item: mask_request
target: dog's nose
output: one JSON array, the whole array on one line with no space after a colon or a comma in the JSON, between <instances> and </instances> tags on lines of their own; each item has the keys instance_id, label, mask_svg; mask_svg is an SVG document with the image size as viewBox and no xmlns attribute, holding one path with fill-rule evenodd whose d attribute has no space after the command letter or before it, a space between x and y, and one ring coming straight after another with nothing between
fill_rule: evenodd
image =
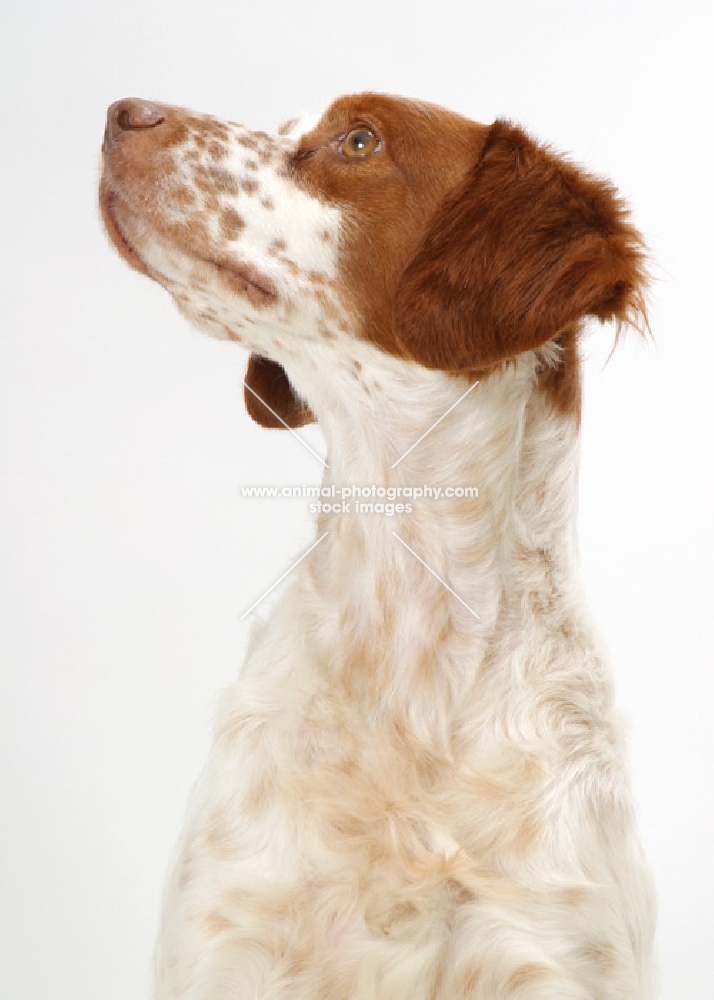
<instances>
[{"instance_id":1,"label":"dog's nose","mask_svg":"<svg viewBox=\"0 0 714 1000\"><path fill-rule=\"evenodd\" d=\"M164 122L164 113L160 106L151 102L134 98L127 98L114 103L109 108L107 114L107 120L102 148L107 153L121 132L152 128Z\"/></svg>"}]
</instances>

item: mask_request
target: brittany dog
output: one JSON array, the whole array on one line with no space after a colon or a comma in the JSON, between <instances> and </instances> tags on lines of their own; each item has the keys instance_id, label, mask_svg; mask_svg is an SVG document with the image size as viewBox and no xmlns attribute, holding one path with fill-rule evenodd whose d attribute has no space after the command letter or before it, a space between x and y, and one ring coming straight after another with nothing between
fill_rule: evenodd
<instances>
[{"instance_id":1,"label":"brittany dog","mask_svg":"<svg viewBox=\"0 0 714 1000\"><path fill-rule=\"evenodd\" d=\"M575 531L580 401L579 340L585 318L643 326L646 273L643 243L615 189L502 120L483 126L430 104L369 93L337 99L318 120L286 123L275 136L177 108L129 98L108 109L100 201L107 232L126 263L162 284L193 323L250 351L244 397L249 414L264 427L295 427L317 419L327 444L326 486L476 485L479 493L413 502L392 515L319 513L315 545L296 569L269 619L255 626L241 675L220 705L212 751L191 808L166 896L157 957L156 996L163 1000L628 1000L651 997L654 897L638 838L610 675L580 591Z\"/></svg>"}]
</instances>

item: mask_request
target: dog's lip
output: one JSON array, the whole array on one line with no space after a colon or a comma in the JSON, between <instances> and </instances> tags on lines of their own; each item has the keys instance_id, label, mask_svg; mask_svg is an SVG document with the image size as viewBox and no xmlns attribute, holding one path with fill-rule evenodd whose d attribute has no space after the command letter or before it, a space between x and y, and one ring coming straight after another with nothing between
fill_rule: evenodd
<instances>
[{"instance_id":1,"label":"dog's lip","mask_svg":"<svg viewBox=\"0 0 714 1000\"><path fill-rule=\"evenodd\" d=\"M118 197L108 188L103 188L101 192L100 203L104 225L111 242L128 263L137 270L145 274L149 273L145 264L117 217L116 208Z\"/></svg>"},{"instance_id":2,"label":"dog's lip","mask_svg":"<svg viewBox=\"0 0 714 1000\"><path fill-rule=\"evenodd\" d=\"M238 292L246 295L253 305L268 305L276 302L278 298L277 289L269 278L261 274L249 264L224 258L216 259L201 255L194 259L233 279L238 279L239 283ZM108 188L103 194L101 201L105 226L112 242L126 260L137 270L151 276L149 269L119 220L116 211L117 202L122 200ZM125 205L128 212L141 218L140 214L130 207ZM157 230L159 237L166 238L161 232ZM235 286L231 280L231 287L235 291ZM177 248L186 252L182 247Z\"/></svg>"},{"instance_id":3,"label":"dog's lip","mask_svg":"<svg viewBox=\"0 0 714 1000\"><path fill-rule=\"evenodd\" d=\"M215 269L221 274L225 274L238 279L248 287L239 290L247 294L250 301L255 305L266 305L277 302L278 296L277 290L271 280L246 263L223 259L199 258L205 263Z\"/></svg>"}]
</instances>

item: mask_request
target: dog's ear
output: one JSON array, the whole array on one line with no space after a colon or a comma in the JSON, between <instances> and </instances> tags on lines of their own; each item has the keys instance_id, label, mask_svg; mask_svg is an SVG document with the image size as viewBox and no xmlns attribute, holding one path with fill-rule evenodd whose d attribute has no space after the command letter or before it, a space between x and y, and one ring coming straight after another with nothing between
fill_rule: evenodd
<instances>
[{"instance_id":1,"label":"dog's ear","mask_svg":"<svg viewBox=\"0 0 714 1000\"><path fill-rule=\"evenodd\" d=\"M267 358L251 353L244 381L244 397L247 410L252 419L262 426L272 428L297 427L315 421L314 415L308 406L295 392L282 365Z\"/></svg>"},{"instance_id":2,"label":"dog's ear","mask_svg":"<svg viewBox=\"0 0 714 1000\"><path fill-rule=\"evenodd\" d=\"M647 281L643 240L629 222L626 207L610 183L594 177L532 141L521 129L499 120L491 128L474 167L437 210L396 289L396 334L405 353L425 366L450 370L476 369L499 363L542 345L587 315L646 327L643 293Z\"/></svg>"}]
</instances>

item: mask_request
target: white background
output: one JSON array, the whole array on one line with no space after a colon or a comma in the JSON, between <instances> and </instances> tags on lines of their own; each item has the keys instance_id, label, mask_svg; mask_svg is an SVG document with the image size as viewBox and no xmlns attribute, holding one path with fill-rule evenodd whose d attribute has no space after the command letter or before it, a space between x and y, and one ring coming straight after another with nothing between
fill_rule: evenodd
<instances>
[{"instance_id":1,"label":"white background","mask_svg":"<svg viewBox=\"0 0 714 1000\"><path fill-rule=\"evenodd\" d=\"M642 832L659 888L662 995L669 1000L709 1000L714 994L714 831L712 631L712 185L712 21L703 2L594 2L318 2L27 2L4 4L0 16L1 204L0 535L0 752L0 995L7 1000L133 1000L150 995L150 962L162 884L190 788L207 750L211 718L219 693L237 672L249 626L238 617L308 543L312 529L303 503L240 500L241 484L317 482L321 467L288 434L256 428L243 411L241 381L246 356L238 347L205 340L179 317L166 293L120 263L101 233L95 202L105 106L131 94L189 106L267 130L296 113L321 109L339 93L372 88L440 102L485 123L504 114L615 181L629 199L653 252L658 280L651 297L654 346L630 337L605 366L613 334L595 330L587 344L580 529L586 589L612 655L620 704L631 720L631 757Z\"/></svg>"}]
</instances>

